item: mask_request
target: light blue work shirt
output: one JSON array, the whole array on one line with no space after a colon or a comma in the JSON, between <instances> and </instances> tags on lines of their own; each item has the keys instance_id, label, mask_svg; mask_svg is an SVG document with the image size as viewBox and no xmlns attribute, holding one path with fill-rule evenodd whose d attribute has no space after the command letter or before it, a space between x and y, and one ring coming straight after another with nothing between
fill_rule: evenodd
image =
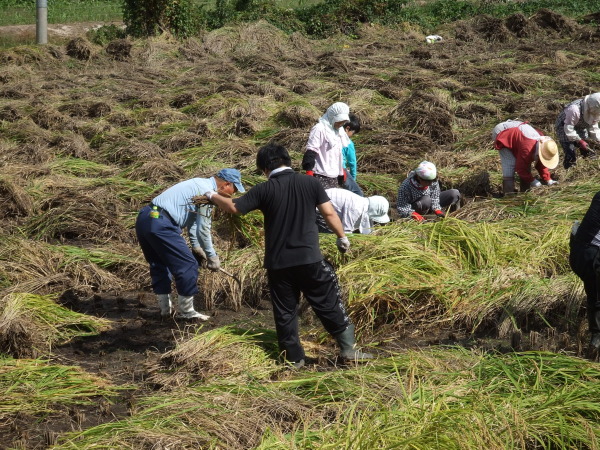
<instances>
[{"instance_id":1,"label":"light blue work shirt","mask_svg":"<svg viewBox=\"0 0 600 450\"><path fill-rule=\"evenodd\" d=\"M176 184L166 190L152 200L152 204L161 208L167 212L180 228L187 229L190 242L193 247L201 247L209 258L216 256L216 252L213 247L211 232L212 218L212 211L213 207L210 205L195 206L191 201L192 197L206 193L208 191L217 191L217 185L214 177L209 178L193 178Z\"/></svg>"}]
</instances>

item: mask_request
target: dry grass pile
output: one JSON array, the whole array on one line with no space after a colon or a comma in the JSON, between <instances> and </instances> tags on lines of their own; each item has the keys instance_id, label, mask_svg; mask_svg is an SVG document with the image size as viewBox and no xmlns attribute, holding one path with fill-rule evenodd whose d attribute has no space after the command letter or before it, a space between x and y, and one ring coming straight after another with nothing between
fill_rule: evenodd
<instances>
[{"instance_id":1,"label":"dry grass pile","mask_svg":"<svg viewBox=\"0 0 600 450\"><path fill-rule=\"evenodd\" d=\"M80 60L87 61L93 56L94 52L93 44L83 38L79 37L74 39L73 39L67 43L66 50L67 55L73 58Z\"/></svg>"},{"instance_id":2,"label":"dry grass pile","mask_svg":"<svg viewBox=\"0 0 600 450\"><path fill-rule=\"evenodd\" d=\"M163 354L157 366L150 369L151 375L147 380L165 389L171 389L198 384L209 381L213 383L220 379L225 379L229 382L241 383L256 380L265 380L278 369L274 359L270 358L261 347L256 344L257 337L232 328L219 328L201 333L199 329L192 333L184 332L178 339L176 348Z\"/></svg>"},{"instance_id":3,"label":"dry grass pile","mask_svg":"<svg viewBox=\"0 0 600 450\"><path fill-rule=\"evenodd\" d=\"M33 212L33 201L31 197L24 188L21 182L19 182L13 177L4 175L6 176L0 176L0 218L8 218L18 216L27 216Z\"/></svg>"}]
</instances>

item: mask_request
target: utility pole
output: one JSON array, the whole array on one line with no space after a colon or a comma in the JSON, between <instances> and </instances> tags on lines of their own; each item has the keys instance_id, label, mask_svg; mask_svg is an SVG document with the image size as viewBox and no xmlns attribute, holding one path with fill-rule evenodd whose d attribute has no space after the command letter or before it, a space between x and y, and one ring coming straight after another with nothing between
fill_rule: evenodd
<instances>
[{"instance_id":1,"label":"utility pole","mask_svg":"<svg viewBox=\"0 0 600 450\"><path fill-rule=\"evenodd\" d=\"M37 44L48 44L48 31L47 0L36 0L36 40Z\"/></svg>"}]
</instances>

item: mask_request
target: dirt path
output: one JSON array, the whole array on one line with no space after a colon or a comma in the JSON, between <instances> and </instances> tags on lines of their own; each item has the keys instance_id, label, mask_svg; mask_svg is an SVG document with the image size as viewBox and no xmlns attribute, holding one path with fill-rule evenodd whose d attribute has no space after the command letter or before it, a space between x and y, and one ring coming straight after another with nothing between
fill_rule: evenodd
<instances>
[{"instance_id":1,"label":"dirt path","mask_svg":"<svg viewBox=\"0 0 600 450\"><path fill-rule=\"evenodd\" d=\"M82 35L91 30L97 29L105 25L115 25L120 26L123 22L80 22L82 23L59 24L48 24L48 38L69 38ZM0 26L0 37L24 38L35 37L36 33L36 24L28 24L24 25L18 25Z\"/></svg>"}]
</instances>

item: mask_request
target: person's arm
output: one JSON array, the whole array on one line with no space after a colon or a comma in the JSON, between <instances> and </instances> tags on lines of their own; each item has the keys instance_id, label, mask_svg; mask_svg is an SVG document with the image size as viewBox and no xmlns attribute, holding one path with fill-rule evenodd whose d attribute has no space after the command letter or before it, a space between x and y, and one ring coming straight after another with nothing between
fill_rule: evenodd
<instances>
[{"instance_id":1,"label":"person's arm","mask_svg":"<svg viewBox=\"0 0 600 450\"><path fill-rule=\"evenodd\" d=\"M411 205L410 195L409 190L411 188L404 183L402 183L399 188L397 198L397 203L396 207L400 217L405 218L411 217L411 216L415 211Z\"/></svg>"},{"instance_id":2,"label":"person's arm","mask_svg":"<svg viewBox=\"0 0 600 450\"><path fill-rule=\"evenodd\" d=\"M542 164L539 160L535 162L535 167L543 181L547 182L551 180L551 175L549 169Z\"/></svg>"},{"instance_id":3,"label":"person's arm","mask_svg":"<svg viewBox=\"0 0 600 450\"><path fill-rule=\"evenodd\" d=\"M350 242L346 236L341 222L331 202L329 201L316 206L325 220L328 226L334 233L337 237L336 246L341 253L345 253L350 247Z\"/></svg>"},{"instance_id":4,"label":"person's arm","mask_svg":"<svg viewBox=\"0 0 600 450\"><path fill-rule=\"evenodd\" d=\"M591 127L588 128L588 131L590 138L594 139L596 142L600 142L600 129L598 125L598 123L594 123Z\"/></svg>"},{"instance_id":5,"label":"person's arm","mask_svg":"<svg viewBox=\"0 0 600 450\"><path fill-rule=\"evenodd\" d=\"M440 198L440 194L441 190L440 188L439 181L435 181L435 182L431 184L429 188L430 192L431 202L431 207L432 211L441 211Z\"/></svg>"},{"instance_id":6,"label":"person's arm","mask_svg":"<svg viewBox=\"0 0 600 450\"><path fill-rule=\"evenodd\" d=\"M349 145L345 149L346 166L348 167L351 176L356 182L357 174L357 160L356 156L355 145L351 139Z\"/></svg>"},{"instance_id":7,"label":"person's arm","mask_svg":"<svg viewBox=\"0 0 600 450\"><path fill-rule=\"evenodd\" d=\"M575 125L580 121L580 115L579 108L577 105L569 107L565 110L564 131L568 141L579 141L581 138L575 129Z\"/></svg>"},{"instance_id":8,"label":"person's arm","mask_svg":"<svg viewBox=\"0 0 600 450\"><path fill-rule=\"evenodd\" d=\"M317 123L311 130L307 142L302 162L302 167L304 171L311 172L309 175L311 175L314 168L316 164L316 160L321 150L323 144L324 138L323 131Z\"/></svg>"},{"instance_id":9,"label":"person's arm","mask_svg":"<svg viewBox=\"0 0 600 450\"><path fill-rule=\"evenodd\" d=\"M520 150L516 155L515 170L521 180L526 183L531 183L534 179L534 178L531 172L531 164L533 161L533 154L537 145L537 143L532 147L532 149L528 151L522 148Z\"/></svg>"},{"instance_id":10,"label":"person's arm","mask_svg":"<svg viewBox=\"0 0 600 450\"><path fill-rule=\"evenodd\" d=\"M211 232L212 224L212 212L210 207L206 206L199 206L195 219L188 229L188 234L193 251L196 247L200 247L208 258L213 257L217 255L213 245Z\"/></svg>"},{"instance_id":11,"label":"person's arm","mask_svg":"<svg viewBox=\"0 0 600 450\"><path fill-rule=\"evenodd\" d=\"M232 214L243 214L237 208L232 198L222 196L217 193L213 191L210 191L205 194L209 201L221 209L225 212Z\"/></svg>"}]
</instances>

